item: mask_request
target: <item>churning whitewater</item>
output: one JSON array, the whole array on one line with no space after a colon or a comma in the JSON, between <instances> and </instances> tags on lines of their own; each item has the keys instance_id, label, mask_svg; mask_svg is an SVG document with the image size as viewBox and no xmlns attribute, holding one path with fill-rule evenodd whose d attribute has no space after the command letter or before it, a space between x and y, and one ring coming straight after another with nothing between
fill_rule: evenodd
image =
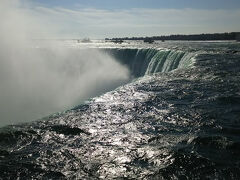
<instances>
[{"instance_id":1,"label":"churning whitewater","mask_svg":"<svg viewBox=\"0 0 240 180\"><path fill-rule=\"evenodd\" d=\"M123 67L128 69L125 84L113 90L91 99L69 110L49 116L34 122L22 124L6 126L0 129L0 179L7 179L240 179L240 173L240 73L240 44L236 42L158 42L151 44L130 41L119 45L101 42L83 44L72 42L65 42L65 48L88 51L96 51L104 57L109 57L121 65L113 67Z\"/></svg>"}]
</instances>

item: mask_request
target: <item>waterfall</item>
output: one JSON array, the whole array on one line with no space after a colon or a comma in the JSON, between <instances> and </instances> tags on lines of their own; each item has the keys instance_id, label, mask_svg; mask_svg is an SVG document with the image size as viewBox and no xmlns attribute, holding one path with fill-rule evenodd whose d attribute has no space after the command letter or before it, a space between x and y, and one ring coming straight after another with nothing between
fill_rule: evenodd
<instances>
[{"instance_id":1,"label":"waterfall","mask_svg":"<svg viewBox=\"0 0 240 180\"><path fill-rule=\"evenodd\" d=\"M175 50L163 49L159 50L150 48L151 49L105 49L104 51L111 55L120 62L125 65L130 69L131 74L135 77L140 77L146 75L150 75L155 73L164 72L169 72L175 69L181 68L185 68L191 65L192 64L195 53L187 52L179 50Z\"/></svg>"}]
</instances>

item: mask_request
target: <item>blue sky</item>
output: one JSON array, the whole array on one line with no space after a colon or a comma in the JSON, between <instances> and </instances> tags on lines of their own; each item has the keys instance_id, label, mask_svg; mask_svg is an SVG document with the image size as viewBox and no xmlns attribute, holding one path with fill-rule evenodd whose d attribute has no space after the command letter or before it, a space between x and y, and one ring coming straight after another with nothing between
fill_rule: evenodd
<instances>
[{"instance_id":1,"label":"blue sky","mask_svg":"<svg viewBox=\"0 0 240 180\"><path fill-rule=\"evenodd\" d=\"M40 3L43 5L50 7L59 6L71 8L76 8L77 5L81 5L83 7L99 8L104 9L120 9L141 8L163 8L172 9L170 8L179 9L184 8L205 9L235 9L240 7L240 1L238 0L36 0L34 1Z\"/></svg>"},{"instance_id":2,"label":"blue sky","mask_svg":"<svg viewBox=\"0 0 240 180\"><path fill-rule=\"evenodd\" d=\"M118 0L120 1L114 0L19 0L24 2L29 11L32 11L32 15L38 17L45 25L47 27L54 26L57 36L71 38L85 37L96 38L134 36L152 36L157 35L180 34L210 33L219 32L223 32L240 31L240 25L239 21L240 17L240 0Z\"/></svg>"}]
</instances>

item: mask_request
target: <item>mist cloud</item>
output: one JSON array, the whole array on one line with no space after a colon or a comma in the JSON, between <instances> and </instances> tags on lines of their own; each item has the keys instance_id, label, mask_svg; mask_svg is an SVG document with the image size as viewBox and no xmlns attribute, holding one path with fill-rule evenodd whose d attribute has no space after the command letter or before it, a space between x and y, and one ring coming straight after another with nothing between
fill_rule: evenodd
<instances>
[{"instance_id":1,"label":"mist cloud","mask_svg":"<svg viewBox=\"0 0 240 180\"><path fill-rule=\"evenodd\" d=\"M0 126L16 123L31 121L55 112L65 110L78 104L89 98L100 94L105 91L112 89L129 80L128 70L109 56L93 49L72 49L61 46L55 43L47 43L42 44L33 40L36 36L36 31L41 35L49 33L46 30L46 24L42 24L38 21L40 17L36 18L29 13L29 10L22 8L18 1L0 1L0 14L1 18L0 27L0 116ZM54 31L54 28L47 26L51 35Z\"/></svg>"}]
</instances>

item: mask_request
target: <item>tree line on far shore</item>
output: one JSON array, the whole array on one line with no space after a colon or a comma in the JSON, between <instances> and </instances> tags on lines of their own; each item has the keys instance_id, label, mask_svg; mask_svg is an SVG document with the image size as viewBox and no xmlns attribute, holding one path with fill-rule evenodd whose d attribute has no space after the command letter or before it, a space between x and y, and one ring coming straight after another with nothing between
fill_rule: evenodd
<instances>
[{"instance_id":1,"label":"tree line on far shore","mask_svg":"<svg viewBox=\"0 0 240 180\"><path fill-rule=\"evenodd\" d=\"M229 33L223 33L205 34L201 34L183 35L176 35L160 36L142 37L132 37L114 38L105 38L105 40L109 41L115 41L132 40L143 40L150 39L155 41L156 40L164 41L169 40L173 40L196 41L202 41L221 40L240 40L240 32L231 32Z\"/></svg>"}]
</instances>

